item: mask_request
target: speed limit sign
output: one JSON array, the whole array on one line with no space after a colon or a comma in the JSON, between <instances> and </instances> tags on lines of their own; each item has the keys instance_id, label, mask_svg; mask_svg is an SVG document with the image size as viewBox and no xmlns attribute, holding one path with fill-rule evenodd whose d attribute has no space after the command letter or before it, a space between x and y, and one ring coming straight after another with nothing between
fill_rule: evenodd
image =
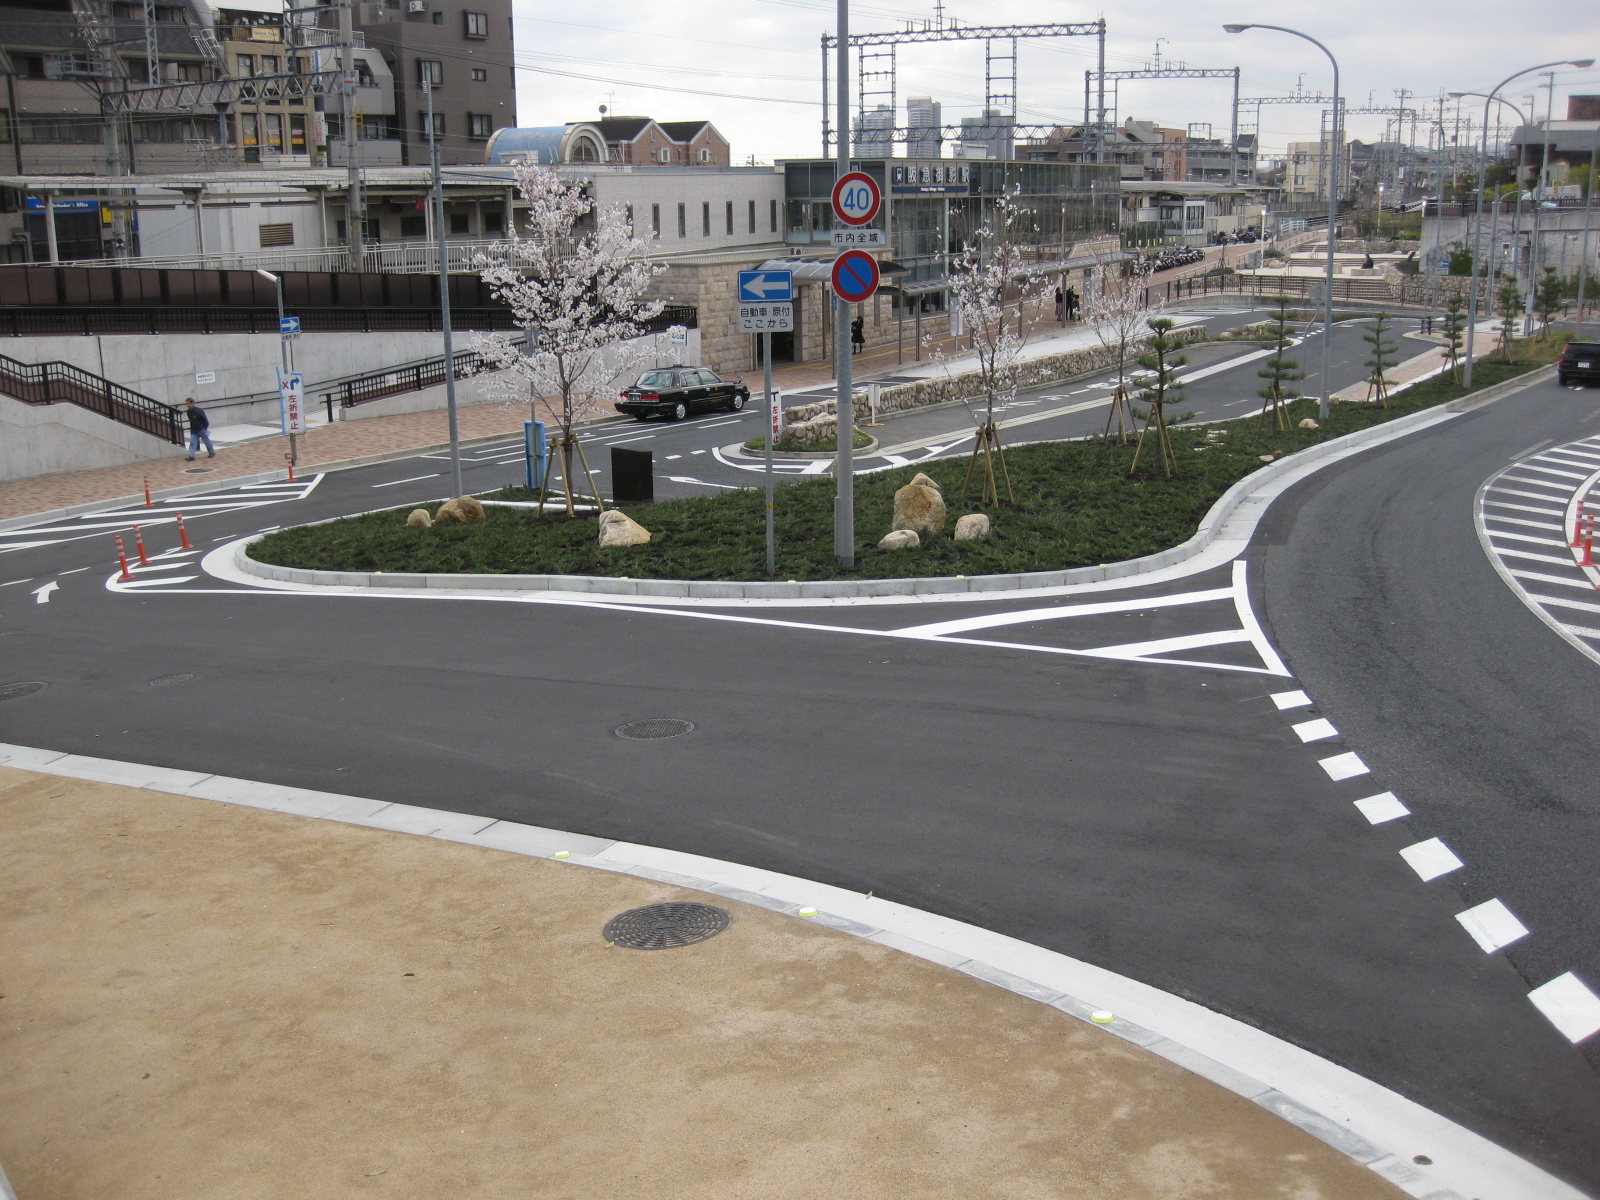
<instances>
[{"instance_id":1,"label":"speed limit sign","mask_svg":"<svg viewBox=\"0 0 1600 1200\"><path fill-rule=\"evenodd\" d=\"M868 175L861 172L848 172L836 182L832 194L832 207L837 220L851 226L866 226L877 216L881 205L881 191L877 182Z\"/></svg>"}]
</instances>

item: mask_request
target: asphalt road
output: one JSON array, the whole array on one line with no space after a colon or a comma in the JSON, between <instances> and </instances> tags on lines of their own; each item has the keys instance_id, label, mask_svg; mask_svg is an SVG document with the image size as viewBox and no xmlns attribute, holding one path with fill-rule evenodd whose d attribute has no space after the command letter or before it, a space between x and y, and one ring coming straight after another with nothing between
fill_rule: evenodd
<instances>
[{"instance_id":1,"label":"asphalt road","mask_svg":"<svg viewBox=\"0 0 1600 1200\"><path fill-rule=\"evenodd\" d=\"M1586 661L1526 611L1491 570L1470 529L1472 493L1514 450L1543 438L1585 435L1595 400L1541 388L1323 472L1278 502L1251 556L1256 602L1295 676L1278 672L1273 644L1250 636L1248 592L1230 569L1099 597L1135 602L1114 612L1014 599L979 604L669 612L228 590L194 568L194 556L157 557L135 592L108 592L110 516L0 536L0 682L43 681L45 689L0 702L0 740L483 814L707 854L874 893L1017 936L1190 997L1347 1065L1578 1182L1599 1189L1600 1076L1527 1001L1528 986L1570 968L1600 983L1593 956L1594 772L1580 727ZM267 527L439 495L437 458L332 473L310 489L239 489L184 506L200 547ZM1466 901L1499 895L1536 932L1520 948L1485 955L1454 920ZM1470 873L1424 885L1396 851L1437 832L1470 864ZM669 742L625 742L613 730L644 717L683 717L697 729ZM1372 827L1351 802L1386 787L1402 795L1415 817ZM1351 748L1368 758L1377 779L1333 781L1317 762ZM1207 378L1223 405L1255 391L1254 363ZM482 453L467 486L494 487L517 469ZM1304 744L1290 726L1324 714L1339 738ZM1270 697L1302 686L1318 707L1282 710ZM721 438L707 417L660 436ZM175 548L172 525L149 529L152 554Z\"/></svg>"}]
</instances>

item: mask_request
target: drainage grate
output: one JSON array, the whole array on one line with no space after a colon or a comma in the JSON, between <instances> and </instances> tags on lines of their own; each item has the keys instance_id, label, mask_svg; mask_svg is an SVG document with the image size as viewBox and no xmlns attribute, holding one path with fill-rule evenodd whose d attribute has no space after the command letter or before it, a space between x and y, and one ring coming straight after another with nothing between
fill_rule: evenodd
<instances>
[{"instance_id":1,"label":"drainage grate","mask_svg":"<svg viewBox=\"0 0 1600 1200\"><path fill-rule=\"evenodd\" d=\"M190 681L195 677L193 673L177 673L156 678L149 681L149 686L153 688L166 687Z\"/></svg>"},{"instance_id":2,"label":"drainage grate","mask_svg":"<svg viewBox=\"0 0 1600 1200\"><path fill-rule=\"evenodd\" d=\"M603 935L608 942L627 948L646 950L681 947L706 940L725 930L729 923L729 913L713 906L690 902L649 905L622 913L611 919L604 928Z\"/></svg>"},{"instance_id":3,"label":"drainage grate","mask_svg":"<svg viewBox=\"0 0 1600 1200\"><path fill-rule=\"evenodd\" d=\"M47 685L42 682L23 682L0 685L0 700L5 700L23 697L44 690Z\"/></svg>"},{"instance_id":4,"label":"drainage grate","mask_svg":"<svg viewBox=\"0 0 1600 1200\"><path fill-rule=\"evenodd\" d=\"M619 727L614 731L618 736L632 740L659 740L683 735L695 729L694 722L677 719L658 718L630 722Z\"/></svg>"}]
</instances>

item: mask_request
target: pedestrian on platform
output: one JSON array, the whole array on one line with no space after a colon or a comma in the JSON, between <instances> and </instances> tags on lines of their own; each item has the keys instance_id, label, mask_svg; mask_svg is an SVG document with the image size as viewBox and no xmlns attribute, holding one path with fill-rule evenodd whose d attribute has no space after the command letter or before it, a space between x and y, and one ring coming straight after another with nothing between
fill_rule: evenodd
<instances>
[{"instance_id":1,"label":"pedestrian on platform","mask_svg":"<svg viewBox=\"0 0 1600 1200\"><path fill-rule=\"evenodd\" d=\"M864 332L864 317L858 315L850 324L850 337L853 354L859 354L864 348L865 341Z\"/></svg>"},{"instance_id":2,"label":"pedestrian on platform","mask_svg":"<svg viewBox=\"0 0 1600 1200\"><path fill-rule=\"evenodd\" d=\"M188 397L184 403L190 431L188 447L187 461L194 461L200 445L204 444L210 457L215 458L216 454L209 435L209 419L203 410L197 406L193 397Z\"/></svg>"}]
</instances>

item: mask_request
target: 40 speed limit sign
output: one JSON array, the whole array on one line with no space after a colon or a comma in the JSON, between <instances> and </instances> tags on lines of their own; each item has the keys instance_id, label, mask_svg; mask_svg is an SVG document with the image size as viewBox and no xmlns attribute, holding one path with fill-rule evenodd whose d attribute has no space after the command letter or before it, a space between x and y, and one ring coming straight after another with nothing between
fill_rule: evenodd
<instances>
[{"instance_id":1,"label":"40 speed limit sign","mask_svg":"<svg viewBox=\"0 0 1600 1200\"><path fill-rule=\"evenodd\" d=\"M855 226L866 226L877 216L882 203L881 190L877 182L868 175L861 172L848 172L837 180L832 193L832 205L835 217L846 225Z\"/></svg>"}]
</instances>

